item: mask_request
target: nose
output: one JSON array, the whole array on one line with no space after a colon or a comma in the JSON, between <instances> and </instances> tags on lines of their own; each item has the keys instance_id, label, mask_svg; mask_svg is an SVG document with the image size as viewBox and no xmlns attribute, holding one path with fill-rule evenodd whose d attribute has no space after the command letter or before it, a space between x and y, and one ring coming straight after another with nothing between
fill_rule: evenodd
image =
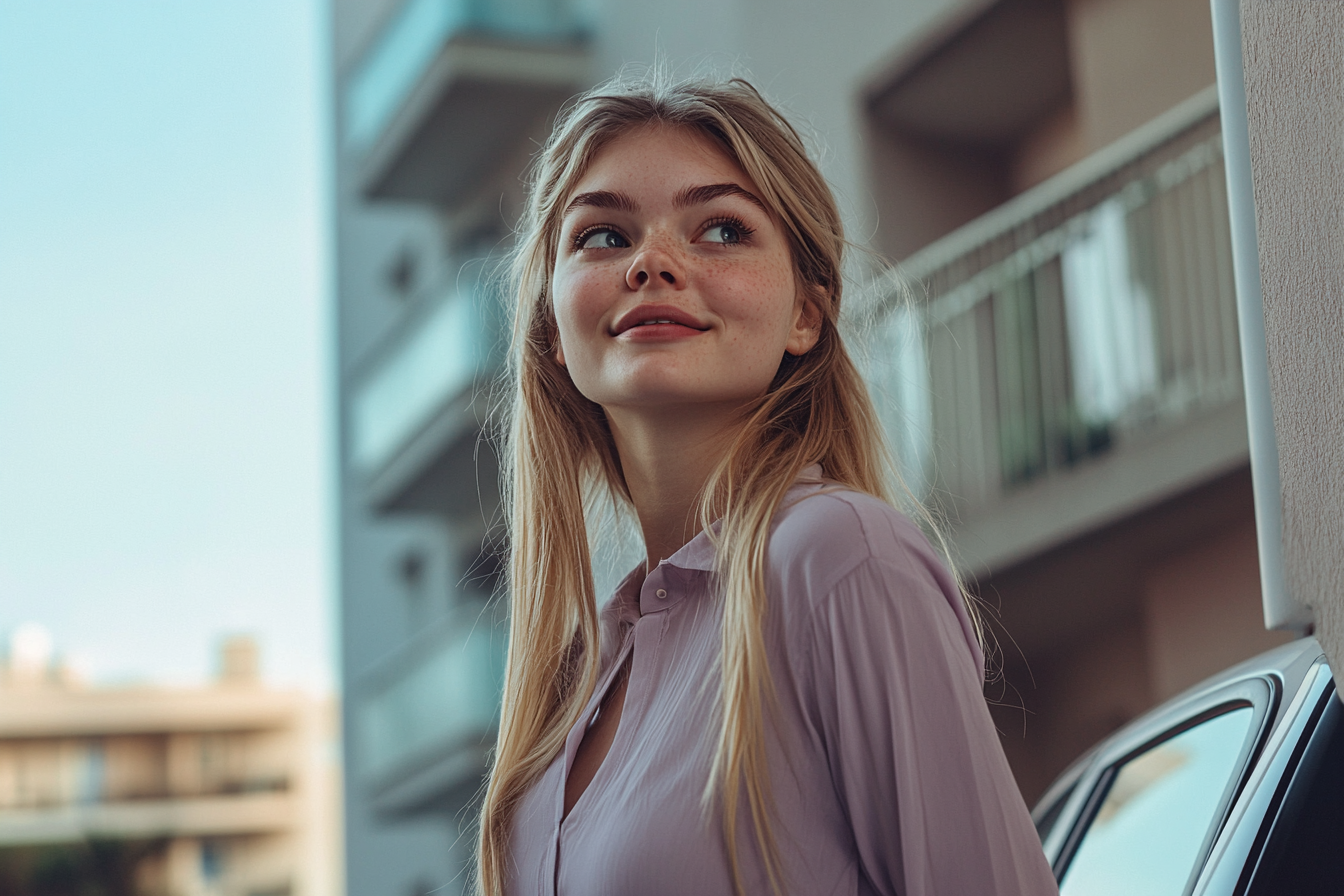
<instances>
[{"instance_id":1,"label":"nose","mask_svg":"<svg viewBox=\"0 0 1344 896\"><path fill-rule=\"evenodd\" d=\"M632 290L637 290L653 282L659 282L674 287L684 286L685 280L684 272L682 266L673 253L654 243L642 249L633 259L626 275L627 286Z\"/></svg>"}]
</instances>

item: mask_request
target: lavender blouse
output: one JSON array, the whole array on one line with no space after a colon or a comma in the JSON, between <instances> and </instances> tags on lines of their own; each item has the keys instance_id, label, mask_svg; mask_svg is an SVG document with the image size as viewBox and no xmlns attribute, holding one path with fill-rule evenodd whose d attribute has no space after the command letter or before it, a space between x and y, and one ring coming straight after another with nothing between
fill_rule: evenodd
<instances>
[{"instance_id":1,"label":"lavender blouse","mask_svg":"<svg viewBox=\"0 0 1344 896\"><path fill-rule=\"evenodd\" d=\"M1057 893L1056 885L1006 761L982 695L983 659L954 582L913 522L875 498L823 482L815 465L793 486L775 519L768 549L766 644L778 700L768 752L776 834L788 894L886 894L890 896L978 896ZM731 896L733 889L720 817L701 804L714 744L721 616L711 589L714 549L703 532L643 578L632 573L603 611L604 669L597 691L554 762L523 799L511 831L506 890L509 896ZM565 782L586 726L617 671L634 652L620 723L608 754L567 818L562 818ZM748 894L770 892L744 801L737 847Z\"/></svg>"}]
</instances>

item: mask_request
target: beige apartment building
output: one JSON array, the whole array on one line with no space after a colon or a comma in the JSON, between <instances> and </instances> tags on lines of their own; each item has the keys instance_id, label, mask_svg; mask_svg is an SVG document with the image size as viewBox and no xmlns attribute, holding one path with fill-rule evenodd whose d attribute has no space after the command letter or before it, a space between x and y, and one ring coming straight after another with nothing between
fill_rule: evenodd
<instances>
[{"instance_id":1,"label":"beige apartment building","mask_svg":"<svg viewBox=\"0 0 1344 896\"><path fill-rule=\"evenodd\" d=\"M218 682L199 688L85 686L46 660L39 635L30 628L19 632L0 681L0 891L15 896L48 892L96 892L142 896L337 896L342 893L339 850L340 821L332 702L297 692L269 689L256 678L256 646L246 638L225 642Z\"/></svg>"},{"instance_id":2,"label":"beige apartment building","mask_svg":"<svg viewBox=\"0 0 1344 896\"><path fill-rule=\"evenodd\" d=\"M341 469L342 589L348 875L352 892L404 896L461 891L470 861L472 799L479 791L500 682L503 623L485 602L499 582L497 471L485 424L503 336L498 297L484 273L507 250L521 195L520 174L564 99L630 65L747 74L800 125L839 198L850 238L896 268L856 258L848 301L859 353L910 487L939 514L997 636L1000 679L987 687L1022 792L1031 802L1066 764L1103 734L1210 673L1291 636L1264 631L1209 2L1200 0L688 0L670 5L571 0L333 0L332 17Z\"/></svg>"}]
</instances>

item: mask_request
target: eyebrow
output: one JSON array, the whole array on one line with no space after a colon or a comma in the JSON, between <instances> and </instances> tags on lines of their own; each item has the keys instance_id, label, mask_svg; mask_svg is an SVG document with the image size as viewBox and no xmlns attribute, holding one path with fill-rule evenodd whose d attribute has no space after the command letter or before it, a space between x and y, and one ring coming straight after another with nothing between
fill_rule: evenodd
<instances>
[{"instance_id":1,"label":"eyebrow","mask_svg":"<svg viewBox=\"0 0 1344 896\"><path fill-rule=\"evenodd\" d=\"M769 214L768 209L758 197L735 183L721 183L687 188L678 192L673 200L674 208L682 209L696 205L705 204L719 198L730 196L742 197L758 207L762 212ZM615 191L600 190L582 193L574 197L564 210L564 216L581 207L608 209L633 214L638 211L638 204L627 194Z\"/></svg>"},{"instance_id":2,"label":"eyebrow","mask_svg":"<svg viewBox=\"0 0 1344 896\"><path fill-rule=\"evenodd\" d=\"M578 194L566 207L563 214L567 215L578 207L589 207L621 211L632 214L638 211L638 207L634 200L625 193L601 190Z\"/></svg>"},{"instance_id":3,"label":"eyebrow","mask_svg":"<svg viewBox=\"0 0 1344 896\"><path fill-rule=\"evenodd\" d=\"M735 183L721 183L710 185L691 187L681 191L674 197L673 204L675 208L684 208L695 205L705 204L719 198L727 196L740 196L758 207L762 212L769 214L768 210L762 201L755 195Z\"/></svg>"}]
</instances>

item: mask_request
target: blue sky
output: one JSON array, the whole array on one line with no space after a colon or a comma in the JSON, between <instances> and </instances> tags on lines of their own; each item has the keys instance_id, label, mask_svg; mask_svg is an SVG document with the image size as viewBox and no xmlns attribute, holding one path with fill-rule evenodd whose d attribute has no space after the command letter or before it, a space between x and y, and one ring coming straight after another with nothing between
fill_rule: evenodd
<instances>
[{"instance_id":1,"label":"blue sky","mask_svg":"<svg viewBox=\"0 0 1344 896\"><path fill-rule=\"evenodd\" d=\"M262 642L264 675L274 682L328 688L332 681L330 492L325 131L325 24L321 0L117 0L0 0L0 636L29 620L44 623L63 652L97 680L199 681L212 674L216 641L223 633L252 632Z\"/></svg>"}]
</instances>

